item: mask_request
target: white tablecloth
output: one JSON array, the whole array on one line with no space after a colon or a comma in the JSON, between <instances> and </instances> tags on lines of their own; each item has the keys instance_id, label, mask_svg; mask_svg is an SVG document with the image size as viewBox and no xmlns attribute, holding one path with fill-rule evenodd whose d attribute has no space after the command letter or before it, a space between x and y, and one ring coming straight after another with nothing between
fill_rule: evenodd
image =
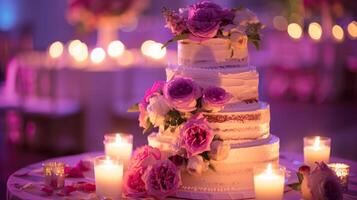
<instances>
[{"instance_id":1,"label":"white tablecloth","mask_svg":"<svg viewBox=\"0 0 357 200\"><path fill-rule=\"evenodd\" d=\"M31 200L29 199L43 200L54 199L49 197L43 197L36 195L30 193L19 189L15 187L17 183L18 184L23 185L30 182L34 182L39 183L44 182L42 178L30 176L22 177L16 176L16 175L25 173L31 171L41 169L42 162L27 166L17 171L10 176L7 182L7 200ZM334 162L342 162L348 164L351 168L349 186L349 190L344 194L344 199L347 200L357 199L357 162L353 161L336 158L332 158L331 161ZM284 152L280 152L280 163L288 169L292 171L297 170L301 163L302 159L302 155L294 153ZM78 155L56 158L50 160L60 161L72 166L76 164L79 160L84 159L90 157L94 157L103 154L102 152L95 152L91 153L87 153ZM284 199L289 200L300 200L301 198L300 193L293 191L289 191L284 194ZM89 175L82 180L93 182L93 175ZM61 200L66 198L63 197L55 197Z\"/></svg>"}]
</instances>

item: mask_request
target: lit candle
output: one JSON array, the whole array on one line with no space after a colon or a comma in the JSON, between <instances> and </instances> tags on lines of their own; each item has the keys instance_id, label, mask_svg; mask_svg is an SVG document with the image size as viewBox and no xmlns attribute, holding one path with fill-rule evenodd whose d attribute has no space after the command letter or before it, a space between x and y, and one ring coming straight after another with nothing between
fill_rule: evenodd
<instances>
[{"instance_id":1,"label":"lit candle","mask_svg":"<svg viewBox=\"0 0 357 200\"><path fill-rule=\"evenodd\" d=\"M98 196L106 198L115 199L121 199L121 193L123 174L123 166L119 160L112 159L108 157L102 156L95 158L95 163L94 168L95 176L96 192Z\"/></svg>"},{"instance_id":2,"label":"lit candle","mask_svg":"<svg viewBox=\"0 0 357 200\"><path fill-rule=\"evenodd\" d=\"M341 163L332 163L328 165L331 170L333 170L339 179L342 186L344 190L347 190L348 188L348 181L350 168L349 165L348 165Z\"/></svg>"},{"instance_id":3,"label":"lit candle","mask_svg":"<svg viewBox=\"0 0 357 200\"><path fill-rule=\"evenodd\" d=\"M105 148L105 154L110 157L121 160L124 164L124 166L125 170L128 166L130 158L132 153L133 145L133 136L130 134L114 133L116 134L106 134L104 137L104 141L103 141Z\"/></svg>"},{"instance_id":4,"label":"lit candle","mask_svg":"<svg viewBox=\"0 0 357 200\"><path fill-rule=\"evenodd\" d=\"M269 163L267 167L268 168L258 168L254 170L254 182L255 198L259 200L277 200L282 199L283 195L285 178L285 169L284 167L276 166L273 168L272 164Z\"/></svg>"},{"instance_id":5,"label":"lit candle","mask_svg":"<svg viewBox=\"0 0 357 200\"><path fill-rule=\"evenodd\" d=\"M314 166L316 161L317 162L322 162L328 163L329 161L330 153L330 149L331 139L329 138L317 136L315 137L304 137L304 163L310 166Z\"/></svg>"}]
</instances>

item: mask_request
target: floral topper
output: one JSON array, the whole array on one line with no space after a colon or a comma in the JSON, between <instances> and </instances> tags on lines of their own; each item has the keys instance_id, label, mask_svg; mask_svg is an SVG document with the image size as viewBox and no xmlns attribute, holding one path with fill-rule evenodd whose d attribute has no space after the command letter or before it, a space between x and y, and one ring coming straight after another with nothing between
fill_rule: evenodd
<instances>
[{"instance_id":1,"label":"floral topper","mask_svg":"<svg viewBox=\"0 0 357 200\"><path fill-rule=\"evenodd\" d=\"M264 27L259 21L256 15L248 9L242 8L228 9L222 8L218 5L209 1L203 1L185 8L179 9L179 13L163 7L163 12L166 22L166 27L170 29L174 36L174 37L163 45L167 46L169 43L185 39L190 39L198 41L206 40L212 38L235 38L234 34L242 34L247 35L249 41L258 49L260 45L260 30Z\"/></svg>"}]
</instances>

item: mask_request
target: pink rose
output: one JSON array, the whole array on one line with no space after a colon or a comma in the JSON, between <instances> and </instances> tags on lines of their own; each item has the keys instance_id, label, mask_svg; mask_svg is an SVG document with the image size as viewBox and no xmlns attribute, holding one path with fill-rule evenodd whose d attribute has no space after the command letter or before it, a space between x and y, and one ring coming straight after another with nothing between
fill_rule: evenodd
<instances>
[{"instance_id":1,"label":"pink rose","mask_svg":"<svg viewBox=\"0 0 357 200\"><path fill-rule=\"evenodd\" d=\"M159 149L154 147L148 146L150 145L147 145L140 147L135 150L132 157L130 161L130 168L144 167L145 168L150 165L151 165L161 159L161 153Z\"/></svg>"},{"instance_id":2,"label":"pink rose","mask_svg":"<svg viewBox=\"0 0 357 200\"><path fill-rule=\"evenodd\" d=\"M138 118L139 122L139 126L145 129L148 128L147 125L147 121L149 118L148 113L144 104L143 103L139 103L139 120Z\"/></svg>"},{"instance_id":3,"label":"pink rose","mask_svg":"<svg viewBox=\"0 0 357 200\"><path fill-rule=\"evenodd\" d=\"M149 195L157 199L165 199L167 196L175 194L179 187L181 183L181 179L179 167L178 169L175 164L169 160L162 160L149 167L146 171L143 177L148 195Z\"/></svg>"},{"instance_id":4,"label":"pink rose","mask_svg":"<svg viewBox=\"0 0 357 200\"><path fill-rule=\"evenodd\" d=\"M143 182L142 177L144 173L146 168L138 167L140 168L130 168L125 174L123 184L123 191L124 195L128 197L135 198L145 197L147 194L144 181Z\"/></svg>"},{"instance_id":5,"label":"pink rose","mask_svg":"<svg viewBox=\"0 0 357 200\"><path fill-rule=\"evenodd\" d=\"M143 99L141 103L145 108L146 109L149 103L150 98L156 95L158 95L162 94L163 87L165 83L162 81L158 81L154 82L154 83L151 88L146 91Z\"/></svg>"},{"instance_id":6,"label":"pink rose","mask_svg":"<svg viewBox=\"0 0 357 200\"><path fill-rule=\"evenodd\" d=\"M139 126L145 129L148 128L147 125L148 115L147 108L149 104L150 100L150 98L157 95L161 95L163 90L164 82L160 81L156 81L151 88L146 91L144 97L138 106L139 108Z\"/></svg>"},{"instance_id":7,"label":"pink rose","mask_svg":"<svg viewBox=\"0 0 357 200\"><path fill-rule=\"evenodd\" d=\"M198 115L191 117L184 125L180 132L181 142L182 147L185 148L189 157L199 154L203 152L211 150L210 149L210 145L214 137L213 131L211 129L208 125L208 123L205 118L201 115Z\"/></svg>"},{"instance_id":8,"label":"pink rose","mask_svg":"<svg viewBox=\"0 0 357 200\"><path fill-rule=\"evenodd\" d=\"M234 19L234 15L232 11L223 9L218 5L212 2L207 1L203 1L193 5L189 7L187 23L189 31L195 36L199 38L206 39L215 37L220 27L221 23L225 21L230 22Z\"/></svg>"}]
</instances>

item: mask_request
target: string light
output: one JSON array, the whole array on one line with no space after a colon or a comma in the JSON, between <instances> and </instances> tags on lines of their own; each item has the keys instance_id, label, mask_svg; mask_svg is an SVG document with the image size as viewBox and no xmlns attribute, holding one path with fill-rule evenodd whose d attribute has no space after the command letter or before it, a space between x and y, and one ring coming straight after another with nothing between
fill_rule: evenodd
<instances>
[{"instance_id":1,"label":"string light","mask_svg":"<svg viewBox=\"0 0 357 200\"><path fill-rule=\"evenodd\" d=\"M59 58L63 53L64 48L62 43L58 41L55 42L50 45L48 52L49 50L49 54L51 58Z\"/></svg>"},{"instance_id":2,"label":"string light","mask_svg":"<svg viewBox=\"0 0 357 200\"><path fill-rule=\"evenodd\" d=\"M320 25L316 22L312 22L312 24L311 22L308 28L308 33L309 35L312 39L317 41L321 39L322 33L322 29Z\"/></svg>"},{"instance_id":3,"label":"string light","mask_svg":"<svg viewBox=\"0 0 357 200\"><path fill-rule=\"evenodd\" d=\"M357 22L355 21L353 21L349 23L347 27L347 30L349 34L352 39L356 39L357 37Z\"/></svg>"},{"instance_id":4,"label":"string light","mask_svg":"<svg viewBox=\"0 0 357 200\"><path fill-rule=\"evenodd\" d=\"M125 50L125 46L124 45L121 41L117 40L115 41L111 41L113 42L109 43L107 50L108 55L111 57L115 58L119 57L123 54Z\"/></svg>"},{"instance_id":5,"label":"string light","mask_svg":"<svg viewBox=\"0 0 357 200\"><path fill-rule=\"evenodd\" d=\"M300 25L296 23L292 23L288 25L287 30L288 33L290 37L292 37L294 39L300 39L302 36L302 29Z\"/></svg>"},{"instance_id":6,"label":"string light","mask_svg":"<svg viewBox=\"0 0 357 200\"><path fill-rule=\"evenodd\" d=\"M335 40L340 42L343 41L344 37L344 32L341 26L337 25L334 25L332 29L332 34Z\"/></svg>"},{"instance_id":7,"label":"string light","mask_svg":"<svg viewBox=\"0 0 357 200\"><path fill-rule=\"evenodd\" d=\"M105 57L106 57L106 53L105 52L102 48L98 47L98 48L93 49L90 55L90 58L93 63L98 64L104 61Z\"/></svg>"}]
</instances>

